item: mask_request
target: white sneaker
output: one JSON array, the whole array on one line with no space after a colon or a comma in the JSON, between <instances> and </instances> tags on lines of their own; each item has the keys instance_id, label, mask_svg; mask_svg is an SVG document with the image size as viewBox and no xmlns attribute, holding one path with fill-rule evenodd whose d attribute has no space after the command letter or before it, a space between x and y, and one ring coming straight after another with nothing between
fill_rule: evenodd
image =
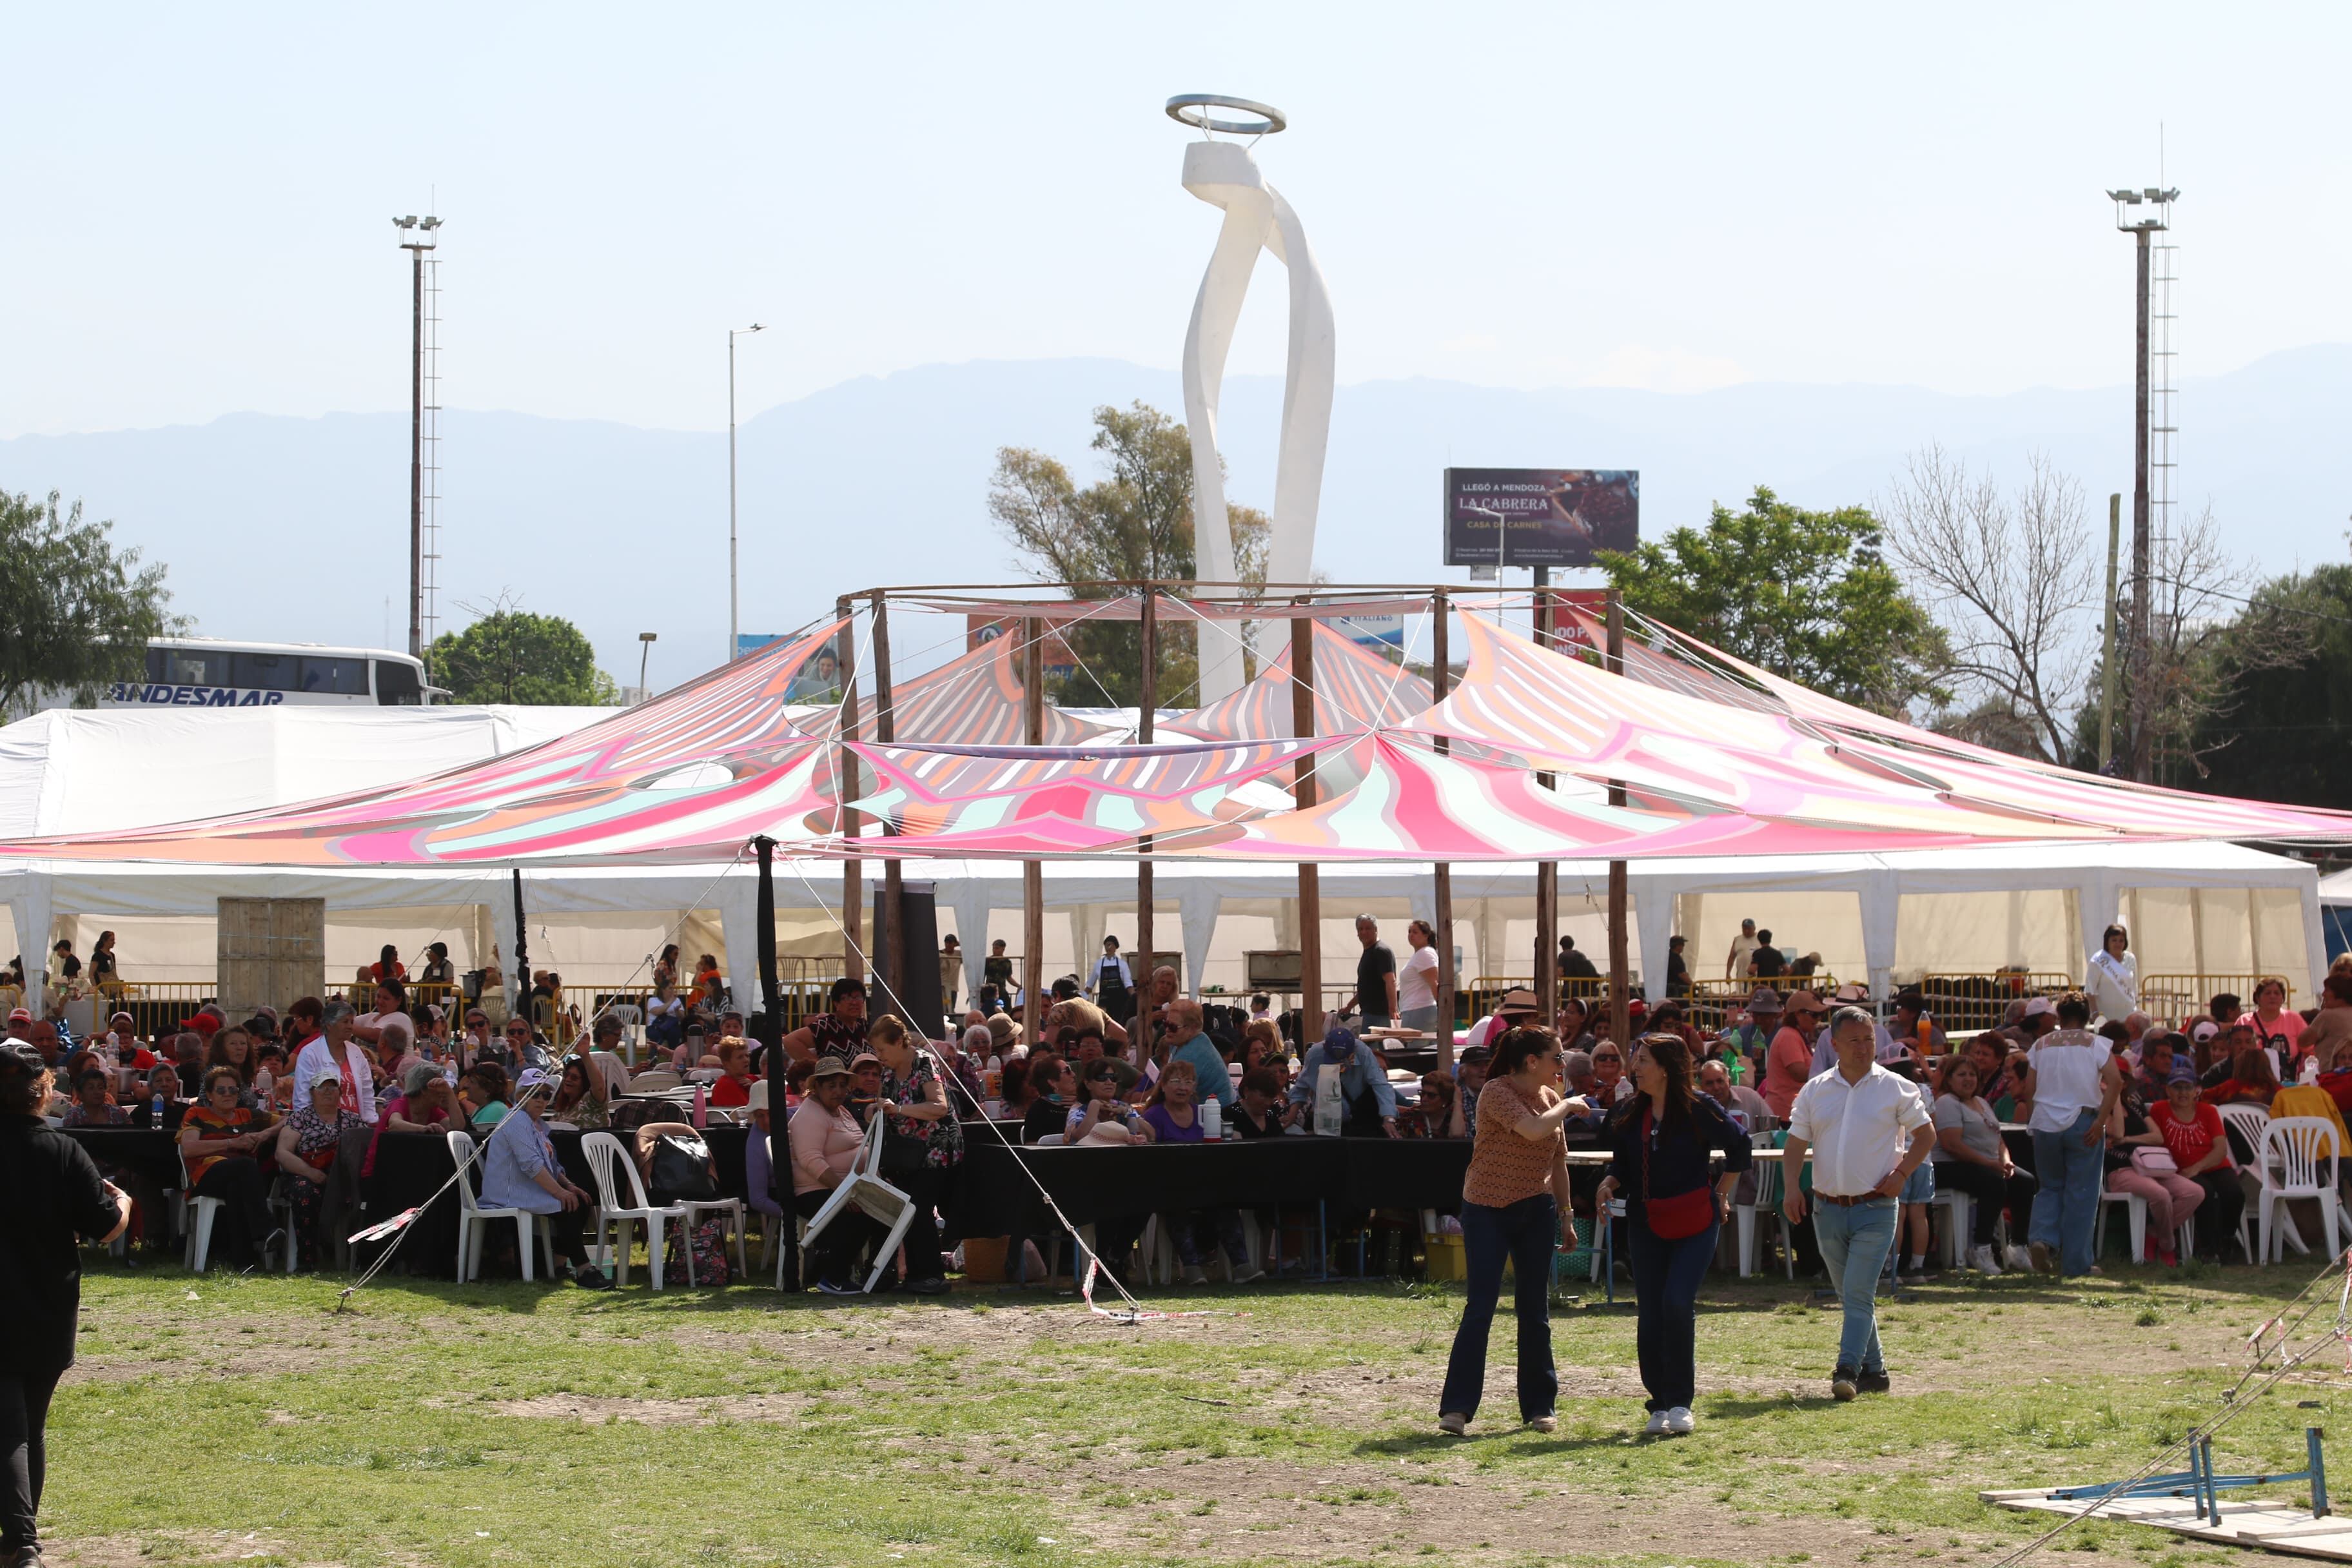
<instances>
[{"instance_id":1,"label":"white sneaker","mask_svg":"<svg viewBox=\"0 0 2352 1568\"><path fill-rule=\"evenodd\" d=\"M1667 1435L1674 1436L1688 1435L1695 1430L1696 1420L1693 1413L1688 1407L1676 1406L1664 1413L1663 1431Z\"/></svg>"},{"instance_id":2,"label":"white sneaker","mask_svg":"<svg viewBox=\"0 0 2352 1568\"><path fill-rule=\"evenodd\" d=\"M2031 1253L2021 1245L2012 1244L2008 1247L2002 1259L2007 1270L2014 1272L2030 1272L2033 1269Z\"/></svg>"},{"instance_id":3,"label":"white sneaker","mask_svg":"<svg viewBox=\"0 0 2352 1568\"><path fill-rule=\"evenodd\" d=\"M1256 1282L1266 1278L1265 1270L1258 1268L1251 1268L1232 1277L1230 1283L1239 1286Z\"/></svg>"},{"instance_id":4,"label":"white sneaker","mask_svg":"<svg viewBox=\"0 0 2352 1568\"><path fill-rule=\"evenodd\" d=\"M1207 1282L1205 1268L1198 1265L1184 1266L1182 1276L1183 1283L1188 1286L1201 1286Z\"/></svg>"},{"instance_id":5,"label":"white sneaker","mask_svg":"<svg viewBox=\"0 0 2352 1568\"><path fill-rule=\"evenodd\" d=\"M1655 1411L1651 1414L1645 1428L1645 1436L1663 1436L1668 1433L1669 1411Z\"/></svg>"},{"instance_id":6,"label":"white sneaker","mask_svg":"<svg viewBox=\"0 0 2352 1568\"><path fill-rule=\"evenodd\" d=\"M1981 1274L1997 1275L2002 1271L1995 1257L1992 1247L1988 1243L1970 1247L1968 1258L1970 1268Z\"/></svg>"}]
</instances>

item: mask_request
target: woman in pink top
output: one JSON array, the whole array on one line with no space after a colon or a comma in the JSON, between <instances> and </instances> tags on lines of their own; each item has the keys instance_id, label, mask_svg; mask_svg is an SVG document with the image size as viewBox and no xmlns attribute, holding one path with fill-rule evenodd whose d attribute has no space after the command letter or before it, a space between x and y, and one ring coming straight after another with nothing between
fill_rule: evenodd
<instances>
[{"instance_id":1,"label":"woman in pink top","mask_svg":"<svg viewBox=\"0 0 2352 1568\"><path fill-rule=\"evenodd\" d=\"M845 1106L854 1079L848 1063L836 1056L819 1058L808 1078L805 1096L788 1125L794 1209L802 1218L813 1218L855 1166L866 1140L865 1130ZM859 1293L849 1274L859 1252L886 1233L852 1203L835 1215L812 1248L819 1290L831 1296Z\"/></svg>"},{"instance_id":2,"label":"woman in pink top","mask_svg":"<svg viewBox=\"0 0 2352 1568\"><path fill-rule=\"evenodd\" d=\"M2295 1082L2300 1064L2299 1042L2306 1023L2300 1014L2285 1007L2286 987L2284 978L2266 976L2258 981L2254 989L2252 1008L2238 1019L2239 1026L2252 1028L2259 1043L2270 1050L2277 1077L2282 1083Z\"/></svg>"}]
</instances>

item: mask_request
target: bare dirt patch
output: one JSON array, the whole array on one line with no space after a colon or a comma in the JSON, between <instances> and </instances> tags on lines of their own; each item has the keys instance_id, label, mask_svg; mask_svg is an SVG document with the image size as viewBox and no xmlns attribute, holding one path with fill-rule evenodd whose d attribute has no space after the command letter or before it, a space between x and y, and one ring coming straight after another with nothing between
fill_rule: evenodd
<instances>
[{"instance_id":1,"label":"bare dirt patch","mask_svg":"<svg viewBox=\"0 0 2352 1568\"><path fill-rule=\"evenodd\" d=\"M1629 1500L1614 1493L1524 1480L1506 1485L1409 1465L1355 1462L1312 1468L1267 1461L1234 1459L1129 1467L1117 1478L1132 1494L1112 1509L1084 1488L1071 1489L1071 1506L1053 1510L1065 1531L1102 1550L1147 1548L1213 1560L1362 1561L1376 1552L1412 1554L1427 1545L1458 1562L1538 1557L1682 1554L1746 1563L1793 1560L1796 1552L1837 1568L1886 1559L2009 1547L2011 1540L1984 1533L1919 1529L1888 1534L1867 1523L1811 1518L1748 1518L1699 1494ZM2121 1565L2136 1559L2098 1552L2067 1552L2068 1563Z\"/></svg>"},{"instance_id":2,"label":"bare dirt patch","mask_svg":"<svg viewBox=\"0 0 2352 1568\"><path fill-rule=\"evenodd\" d=\"M47 1539L42 1546L45 1563L73 1565L77 1568L152 1568L160 1561L180 1563L233 1563L250 1559L278 1557L282 1548L267 1532L188 1531L159 1531L149 1535L83 1537L61 1542Z\"/></svg>"}]
</instances>

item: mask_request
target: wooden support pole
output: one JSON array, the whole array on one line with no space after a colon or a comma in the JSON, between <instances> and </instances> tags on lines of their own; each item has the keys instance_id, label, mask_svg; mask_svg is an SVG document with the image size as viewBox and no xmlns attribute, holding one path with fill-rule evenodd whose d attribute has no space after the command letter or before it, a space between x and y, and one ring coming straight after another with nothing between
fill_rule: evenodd
<instances>
[{"instance_id":1,"label":"wooden support pole","mask_svg":"<svg viewBox=\"0 0 2352 1568\"><path fill-rule=\"evenodd\" d=\"M1455 974L1453 895L1449 863L1438 862L1433 867L1434 908L1433 916L1434 937L1438 953L1436 994L1438 1012L1438 1068L1451 1072L1454 1063L1454 1022L1458 978ZM1445 590L1440 587L1433 595L1433 702L1444 700L1449 689L1448 647L1449 602ZM1449 742L1442 735L1434 740L1434 750L1441 755L1450 752Z\"/></svg>"},{"instance_id":2,"label":"wooden support pole","mask_svg":"<svg viewBox=\"0 0 2352 1568\"><path fill-rule=\"evenodd\" d=\"M1319 867L1308 861L1298 867L1298 916L1302 994L1300 1022L1301 1047L1318 1043L1324 1035L1320 931ZM1313 619L1298 616L1291 621L1292 706L1294 735L1304 740L1317 733L1314 700ZM1317 783L1311 760L1301 758L1295 764L1294 799L1297 808L1306 809L1317 805Z\"/></svg>"},{"instance_id":3,"label":"wooden support pole","mask_svg":"<svg viewBox=\"0 0 2352 1568\"><path fill-rule=\"evenodd\" d=\"M860 767L847 745L859 736L853 601L845 595L836 601L836 614L844 624L837 637L837 662L842 689L837 731L835 778L842 807L840 818L842 835L853 839L858 831L859 816L845 804L860 795ZM863 898L861 863L854 854L844 857L841 922L845 931L844 973L847 978L863 980L866 969L863 955Z\"/></svg>"},{"instance_id":4,"label":"wooden support pole","mask_svg":"<svg viewBox=\"0 0 2352 1568\"><path fill-rule=\"evenodd\" d=\"M1610 1018L1612 1037L1623 1048L1630 1046L1629 897L1627 863L1622 858L1609 862L1608 898L1608 941L1611 992ZM1610 673L1622 676L1623 669L1623 616L1619 593L1613 587L1607 592L1605 666ZM1627 802L1622 784L1612 781L1609 787L1610 805L1622 807Z\"/></svg>"},{"instance_id":5,"label":"wooden support pole","mask_svg":"<svg viewBox=\"0 0 2352 1568\"><path fill-rule=\"evenodd\" d=\"M901 998L906 995L907 965L911 957L906 951L903 917L903 870L899 859L892 855L884 860L882 899L875 932L877 970L888 996ZM887 744L895 740L895 701L885 592L877 589L871 596L872 637L875 690L874 732L877 742ZM908 1017L902 1021L929 1038L937 1033L936 1025ZM873 1010L897 1012L898 1007L887 1004ZM893 831L886 822L886 836Z\"/></svg>"},{"instance_id":6,"label":"wooden support pole","mask_svg":"<svg viewBox=\"0 0 2352 1568\"><path fill-rule=\"evenodd\" d=\"M1129 959L1139 989L1133 999L1139 1005L1142 997L1150 994L1154 957L1154 887L1150 837L1145 834L1139 842L1136 951ZM1143 745L1152 744L1158 696L1157 660L1158 649L1157 583L1146 582L1140 611L1140 654L1141 665L1138 742ZM1192 986L1197 993L1201 980L1195 976Z\"/></svg>"},{"instance_id":7,"label":"wooden support pole","mask_svg":"<svg viewBox=\"0 0 2352 1568\"><path fill-rule=\"evenodd\" d=\"M1558 862L1546 860L1537 864L1535 986L1543 1026L1557 1029L1559 1009ZM1552 611L1549 567L1534 567L1533 638L1538 647L1551 647ZM1555 774L1538 773L1538 784L1547 788L1554 786Z\"/></svg>"},{"instance_id":8,"label":"wooden support pole","mask_svg":"<svg viewBox=\"0 0 2352 1568\"><path fill-rule=\"evenodd\" d=\"M1041 861L1024 861L1023 957L1023 1037L1034 1047L1038 1040L1042 1024L1044 918ZM1024 739L1031 747L1043 744L1044 669L1042 654L1045 624L1035 617L1022 621Z\"/></svg>"}]
</instances>

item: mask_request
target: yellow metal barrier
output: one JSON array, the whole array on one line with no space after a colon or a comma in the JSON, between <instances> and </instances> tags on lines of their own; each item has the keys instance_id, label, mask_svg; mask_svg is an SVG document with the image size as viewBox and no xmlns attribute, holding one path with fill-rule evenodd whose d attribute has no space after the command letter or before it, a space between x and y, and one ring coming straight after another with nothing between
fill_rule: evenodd
<instances>
[{"instance_id":1,"label":"yellow metal barrier","mask_svg":"<svg viewBox=\"0 0 2352 1568\"><path fill-rule=\"evenodd\" d=\"M1931 973L1924 975L1916 984L1932 1017L1947 1030L1978 1030L2001 1026L2011 1003L2036 996L2054 998L2078 987L2072 976L2062 973L1999 970L1985 974Z\"/></svg>"},{"instance_id":2,"label":"yellow metal barrier","mask_svg":"<svg viewBox=\"0 0 2352 1568\"><path fill-rule=\"evenodd\" d=\"M1842 984L1833 973L1822 973L1808 976L1783 976L1769 981L1748 980L1694 979L1690 994L1682 999L1686 1021L1700 1030L1719 1033L1728 1026L1731 1016L1742 1011L1758 988L1768 985L1783 997L1791 990L1810 990L1825 998Z\"/></svg>"},{"instance_id":3,"label":"yellow metal barrier","mask_svg":"<svg viewBox=\"0 0 2352 1568\"><path fill-rule=\"evenodd\" d=\"M125 1010L132 1016L135 1035L149 1039L177 1032L179 1024L217 995L217 987L212 979L184 982L111 982L102 987L95 1012L96 1032L102 1033L111 1013Z\"/></svg>"},{"instance_id":4,"label":"yellow metal barrier","mask_svg":"<svg viewBox=\"0 0 2352 1568\"><path fill-rule=\"evenodd\" d=\"M2295 1006L2295 988L2284 976L2264 976L2249 973L2153 973L2140 977L2139 992L2142 1010L2168 1024L2208 1015L2211 997L2227 992L2239 997L2242 1012L2252 1012L2256 984L2264 978L2280 979L2286 986L2285 1007Z\"/></svg>"}]
</instances>

